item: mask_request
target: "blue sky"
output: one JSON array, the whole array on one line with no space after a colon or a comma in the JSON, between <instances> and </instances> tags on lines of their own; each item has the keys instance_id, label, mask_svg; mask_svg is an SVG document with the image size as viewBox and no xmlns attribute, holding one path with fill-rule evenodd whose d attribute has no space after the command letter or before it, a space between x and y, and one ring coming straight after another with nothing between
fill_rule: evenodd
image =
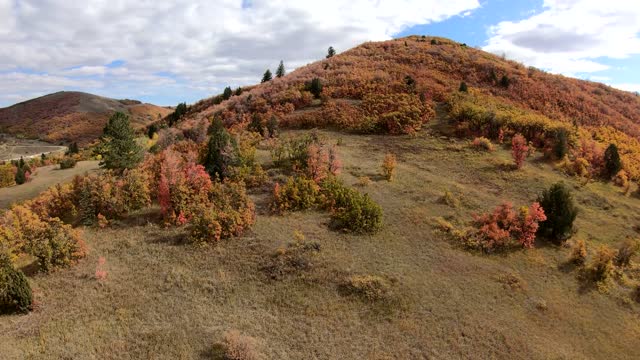
<instances>
[{"instance_id":1,"label":"blue sky","mask_svg":"<svg viewBox=\"0 0 640 360\"><path fill-rule=\"evenodd\" d=\"M640 91L640 6L628 0L608 0L605 6L598 0L447 0L324 0L320 2L289 0L168 0L157 2L87 0L79 3L62 0L0 0L0 72L0 107L60 90L78 90L116 98L130 98L163 105L173 105L184 101L191 103L220 92L227 86L237 87L257 83L266 68L274 69L282 59L289 71L324 57L327 48L332 45L340 52L366 41L376 41L413 34L444 36L555 73L603 82L628 91Z\"/></svg>"}]
</instances>

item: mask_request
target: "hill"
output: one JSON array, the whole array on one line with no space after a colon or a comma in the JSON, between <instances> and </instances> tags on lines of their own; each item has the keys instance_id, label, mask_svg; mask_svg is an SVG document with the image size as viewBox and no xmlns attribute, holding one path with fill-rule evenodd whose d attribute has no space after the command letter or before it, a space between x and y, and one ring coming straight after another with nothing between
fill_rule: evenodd
<instances>
[{"instance_id":1,"label":"hill","mask_svg":"<svg viewBox=\"0 0 640 360\"><path fill-rule=\"evenodd\" d=\"M192 105L184 127L192 127L194 121L209 119L216 113L228 124L248 124L256 113L264 125L270 116L276 116L285 127L330 127L361 132L393 132L353 120L375 117L382 112L388 114L409 112L419 98L425 108L417 117L432 118L438 105L447 105L458 134L488 136L496 140L498 127L509 133L521 132L537 147L551 149L559 131L566 132L570 146L597 167L597 160L584 149L595 148L600 152L612 142L620 149L625 169L631 178L640 180L640 96L599 83L554 75L444 38L412 36L389 41L365 43L331 58L322 60L298 69L284 77L254 87L224 102L219 95ZM312 78L318 78L322 84L322 107L307 90ZM404 128L394 132L410 132L419 128L407 123L397 123ZM463 81L469 89L469 95L460 98L458 90ZM403 119L389 119L384 121L411 121L410 117Z\"/></svg>"},{"instance_id":2,"label":"hill","mask_svg":"<svg viewBox=\"0 0 640 360\"><path fill-rule=\"evenodd\" d=\"M160 126L140 167L120 173L100 170L44 192L31 201L0 214L0 245L6 245L5 271L28 276L15 298L34 301L17 309L30 315L11 314L0 317L0 352L8 359L36 358L391 359L634 359L640 348L640 227L638 186L619 175L614 183L603 172L603 146L617 142L632 180L638 155L636 97L601 85L547 74L442 38L412 37L379 43L368 43L228 97L221 95L193 104L174 126ZM560 237L540 230L561 219L565 226ZM577 207L576 221L565 216Z\"/></svg>"},{"instance_id":3,"label":"hill","mask_svg":"<svg viewBox=\"0 0 640 360\"><path fill-rule=\"evenodd\" d=\"M133 126L140 129L152 122L172 112L170 109L149 104L145 104L134 100L117 100L80 92L67 92L63 91L47 95L34 99L19 103L9 107L0 109L0 131L31 138L35 138L54 143L66 143L77 142L82 145L89 144L100 136L103 128L110 116L118 111L130 114Z\"/></svg>"}]
</instances>

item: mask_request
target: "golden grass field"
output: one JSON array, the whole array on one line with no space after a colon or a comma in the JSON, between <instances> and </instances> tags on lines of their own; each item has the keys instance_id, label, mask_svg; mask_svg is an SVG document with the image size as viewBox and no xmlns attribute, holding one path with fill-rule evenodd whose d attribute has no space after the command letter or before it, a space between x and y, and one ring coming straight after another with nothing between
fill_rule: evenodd
<instances>
[{"instance_id":1,"label":"golden grass field","mask_svg":"<svg viewBox=\"0 0 640 360\"><path fill-rule=\"evenodd\" d=\"M252 193L259 212L256 224L248 235L209 247L197 247L184 242L186 230L161 228L157 209L138 213L106 229L83 229L91 254L77 266L48 275L32 275L30 279L37 303L32 314L0 317L0 357L4 359L221 359L220 346L224 332L233 328L256 339L258 350L269 359L635 359L640 351L640 306L630 299L629 289L614 282L599 290L578 280L578 271L565 265L569 249L539 243L536 249L489 255L468 251L437 230L433 218L442 217L457 226L465 226L473 213L488 211L505 199L518 206L531 204L541 190L562 179L572 186L581 211L577 220L578 234L592 249L601 242L615 246L628 235L638 236L633 227L640 218L639 199L609 184L591 183L584 185L555 171L537 155L518 171L510 170L510 152L504 148L490 154L471 149L466 141L444 138L428 129L414 137L360 136L321 131L333 144L342 138L338 149L344 165L341 179L354 186L366 175L372 182L359 190L369 193L383 208L385 227L375 236L356 236L329 230L327 213L311 211L278 216L267 213L270 186ZM304 234L305 241L320 243L320 250L306 266L273 280L264 269L277 251L293 241L296 230ZM391 290L382 301L370 301L342 292L340 285L348 275L377 275L391 283ZM387 151L398 155L398 175L393 183L380 179L380 164ZM107 280L97 281L94 275L99 256L106 259ZM438 201L448 189L459 203L456 207ZM267 168L270 162L267 150L257 154Z\"/></svg>"}]
</instances>

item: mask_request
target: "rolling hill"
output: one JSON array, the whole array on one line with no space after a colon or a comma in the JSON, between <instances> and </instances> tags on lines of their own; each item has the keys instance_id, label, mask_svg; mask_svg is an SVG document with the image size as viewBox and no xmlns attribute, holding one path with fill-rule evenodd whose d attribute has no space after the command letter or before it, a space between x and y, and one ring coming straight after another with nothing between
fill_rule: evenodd
<instances>
[{"instance_id":1,"label":"rolling hill","mask_svg":"<svg viewBox=\"0 0 640 360\"><path fill-rule=\"evenodd\" d=\"M327 127L361 132L376 132L373 128L363 129L372 124L353 123L354 119L376 118L379 113L402 113L421 100L427 120L439 109L458 122L456 131L460 135L487 136L495 140L498 133L488 128L502 127L509 135L521 131L537 148L551 149L559 131L567 132L570 147L579 153L576 158L585 158L597 167L599 155L611 143L618 145L625 169L630 178L640 181L640 96L599 83L556 75L470 47L452 40L438 37L411 36L387 41L365 43L333 57L304 66L283 77L249 88L241 94L223 102L218 95L192 105L182 128L194 127L194 122L210 119L216 114L230 126L249 123L256 113L264 124L272 115L280 120L281 125L294 128ZM308 84L315 77L322 82L322 105L308 92ZM469 95L461 99L458 91L463 81L467 86Z\"/></svg>"},{"instance_id":2,"label":"rolling hill","mask_svg":"<svg viewBox=\"0 0 640 360\"><path fill-rule=\"evenodd\" d=\"M143 128L148 124L172 112L171 109L143 103L133 100L117 100L80 92L68 92L64 91L51 94L0 109L0 131L55 143L64 143L77 142L82 145L89 144L100 136L108 118L115 112L119 111L129 114L133 125L137 128Z\"/></svg>"}]
</instances>

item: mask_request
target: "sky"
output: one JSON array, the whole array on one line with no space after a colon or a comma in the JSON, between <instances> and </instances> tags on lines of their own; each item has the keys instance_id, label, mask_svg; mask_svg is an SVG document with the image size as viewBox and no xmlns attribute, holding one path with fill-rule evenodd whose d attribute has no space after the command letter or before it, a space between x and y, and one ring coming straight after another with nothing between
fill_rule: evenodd
<instances>
[{"instance_id":1,"label":"sky","mask_svg":"<svg viewBox=\"0 0 640 360\"><path fill-rule=\"evenodd\" d=\"M379 41L413 34L443 36L555 73L601 82L628 91L640 91L640 7L635 0L352 0L301 1L297 0L91 0L79 1L57 0L0 0L0 107L61 90L83 91L114 98L136 99L160 105L174 105L180 102L190 103L219 93L227 86L235 87L258 83L267 67L274 71L281 59L289 71L324 57L330 45L340 52L366 41Z\"/></svg>"}]
</instances>

